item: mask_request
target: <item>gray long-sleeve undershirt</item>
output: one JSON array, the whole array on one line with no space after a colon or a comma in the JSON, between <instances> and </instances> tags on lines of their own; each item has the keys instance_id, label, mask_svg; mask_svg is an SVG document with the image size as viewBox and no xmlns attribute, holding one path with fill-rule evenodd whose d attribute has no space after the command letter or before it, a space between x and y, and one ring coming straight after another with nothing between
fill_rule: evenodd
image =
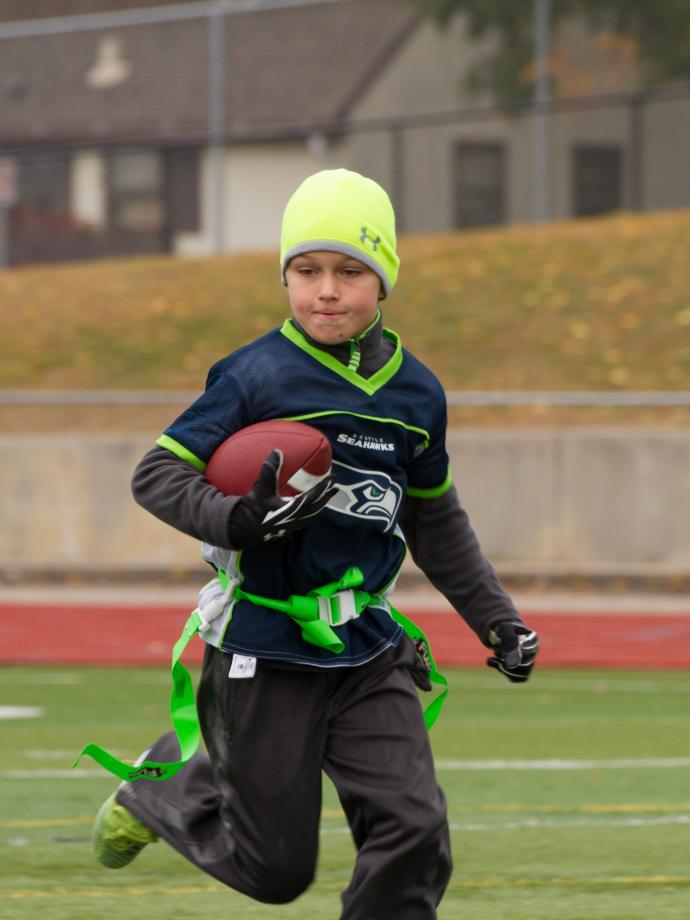
<instances>
[{"instance_id":1,"label":"gray long-sleeve undershirt","mask_svg":"<svg viewBox=\"0 0 690 920\"><path fill-rule=\"evenodd\" d=\"M413 560L431 582L445 597L486 645L488 632L499 621L521 619L509 596L503 588L493 568L484 556L467 514L461 504L455 486L443 495L432 499L408 498L402 513L401 526Z\"/></svg>"}]
</instances>

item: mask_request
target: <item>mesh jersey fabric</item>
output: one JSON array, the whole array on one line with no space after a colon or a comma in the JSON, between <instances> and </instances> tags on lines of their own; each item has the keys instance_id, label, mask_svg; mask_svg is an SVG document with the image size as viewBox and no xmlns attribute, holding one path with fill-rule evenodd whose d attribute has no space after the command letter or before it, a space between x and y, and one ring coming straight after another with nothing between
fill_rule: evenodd
<instances>
[{"instance_id":1,"label":"mesh jersey fabric","mask_svg":"<svg viewBox=\"0 0 690 920\"><path fill-rule=\"evenodd\" d=\"M393 356L379 374L381 383L370 385L307 350L309 344L294 326L284 325L218 361L210 370L205 392L168 427L159 443L184 457L191 453L202 469L218 446L233 433L253 423L271 419L298 418L326 434L333 448L333 472L339 487L338 494L309 526L280 540L236 553L204 545L205 559L242 581L243 590L276 598L305 593L340 578L348 567L356 565L364 572L363 589L372 593L386 591L394 582L406 552L399 520L408 488L415 494L438 491L448 483L448 458L445 448L446 402L439 380L420 362L400 346L394 333L385 332L397 344ZM362 616L336 629L346 649L338 656L304 642L297 626L286 615L239 601L205 638L224 650L260 657L329 667L364 663L400 639L400 629L383 608L370 607Z\"/></svg>"}]
</instances>

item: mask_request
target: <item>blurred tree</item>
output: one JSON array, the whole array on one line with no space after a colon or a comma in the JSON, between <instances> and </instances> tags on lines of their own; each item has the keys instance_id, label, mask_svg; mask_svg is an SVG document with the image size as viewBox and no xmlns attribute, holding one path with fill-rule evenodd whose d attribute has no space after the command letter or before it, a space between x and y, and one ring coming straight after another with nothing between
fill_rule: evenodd
<instances>
[{"instance_id":1,"label":"blurred tree","mask_svg":"<svg viewBox=\"0 0 690 920\"><path fill-rule=\"evenodd\" d=\"M642 85L652 85L672 80L690 78L690 0L662 0L656 3L651 0L550 0L550 17L554 32L565 19L578 14L582 16L591 32L616 34L635 46ZM533 34L534 0L405 0L444 26L457 13L466 13L471 36L478 37L493 34L497 41L495 51L468 72L467 85L471 91L489 90L501 104L522 102L531 98L534 78L533 56L534 46Z\"/></svg>"}]
</instances>

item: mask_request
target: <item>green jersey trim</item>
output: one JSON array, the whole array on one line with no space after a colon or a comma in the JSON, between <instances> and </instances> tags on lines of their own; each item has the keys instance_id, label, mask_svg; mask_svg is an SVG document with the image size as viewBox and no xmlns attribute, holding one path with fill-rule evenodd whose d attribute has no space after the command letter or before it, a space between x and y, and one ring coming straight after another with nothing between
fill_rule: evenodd
<instances>
[{"instance_id":1,"label":"green jersey trim","mask_svg":"<svg viewBox=\"0 0 690 920\"><path fill-rule=\"evenodd\" d=\"M205 471L207 464L191 452L186 447L167 435L163 434L155 441L156 445L166 449L173 453L177 457L185 461L201 472Z\"/></svg>"},{"instance_id":2,"label":"green jersey trim","mask_svg":"<svg viewBox=\"0 0 690 920\"><path fill-rule=\"evenodd\" d=\"M431 488L422 488L408 487L407 494L411 497L415 498L430 499L438 497L444 494L450 489L453 484L451 471L449 469L445 479L439 486Z\"/></svg>"},{"instance_id":3,"label":"green jersey trim","mask_svg":"<svg viewBox=\"0 0 690 920\"><path fill-rule=\"evenodd\" d=\"M303 334L287 319L279 331L294 344L330 370L369 395L373 395L392 378L399 369L402 363L402 349L399 337L394 331L387 328L383 328L383 335L395 345L395 351L391 357L372 377L365 379L330 355L310 344Z\"/></svg>"},{"instance_id":4,"label":"green jersey trim","mask_svg":"<svg viewBox=\"0 0 690 920\"><path fill-rule=\"evenodd\" d=\"M414 426L408 424L396 419L363 414L345 410L329 410L325 411L304 414L296 416L284 417L276 420L303 421L320 417L335 415L346 415L373 421L385 424L392 424L400 426L407 430L420 435L424 441L425 447L429 445L430 439L430 434L424 429Z\"/></svg>"}]
</instances>

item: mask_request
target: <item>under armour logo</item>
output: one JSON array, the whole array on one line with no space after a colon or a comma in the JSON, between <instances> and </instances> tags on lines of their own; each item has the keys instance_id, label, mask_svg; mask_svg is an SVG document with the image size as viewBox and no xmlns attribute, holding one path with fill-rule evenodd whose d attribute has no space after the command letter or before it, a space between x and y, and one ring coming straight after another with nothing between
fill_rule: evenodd
<instances>
[{"instance_id":1,"label":"under armour logo","mask_svg":"<svg viewBox=\"0 0 690 920\"><path fill-rule=\"evenodd\" d=\"M367 227L361 227L361 233L360 240L363 244L367 239L372 243L373 252L377 251L377 246L381 241L381 237L377 235L376 238L372 237L367 234Z\"/></svg>"}]
</instances>

